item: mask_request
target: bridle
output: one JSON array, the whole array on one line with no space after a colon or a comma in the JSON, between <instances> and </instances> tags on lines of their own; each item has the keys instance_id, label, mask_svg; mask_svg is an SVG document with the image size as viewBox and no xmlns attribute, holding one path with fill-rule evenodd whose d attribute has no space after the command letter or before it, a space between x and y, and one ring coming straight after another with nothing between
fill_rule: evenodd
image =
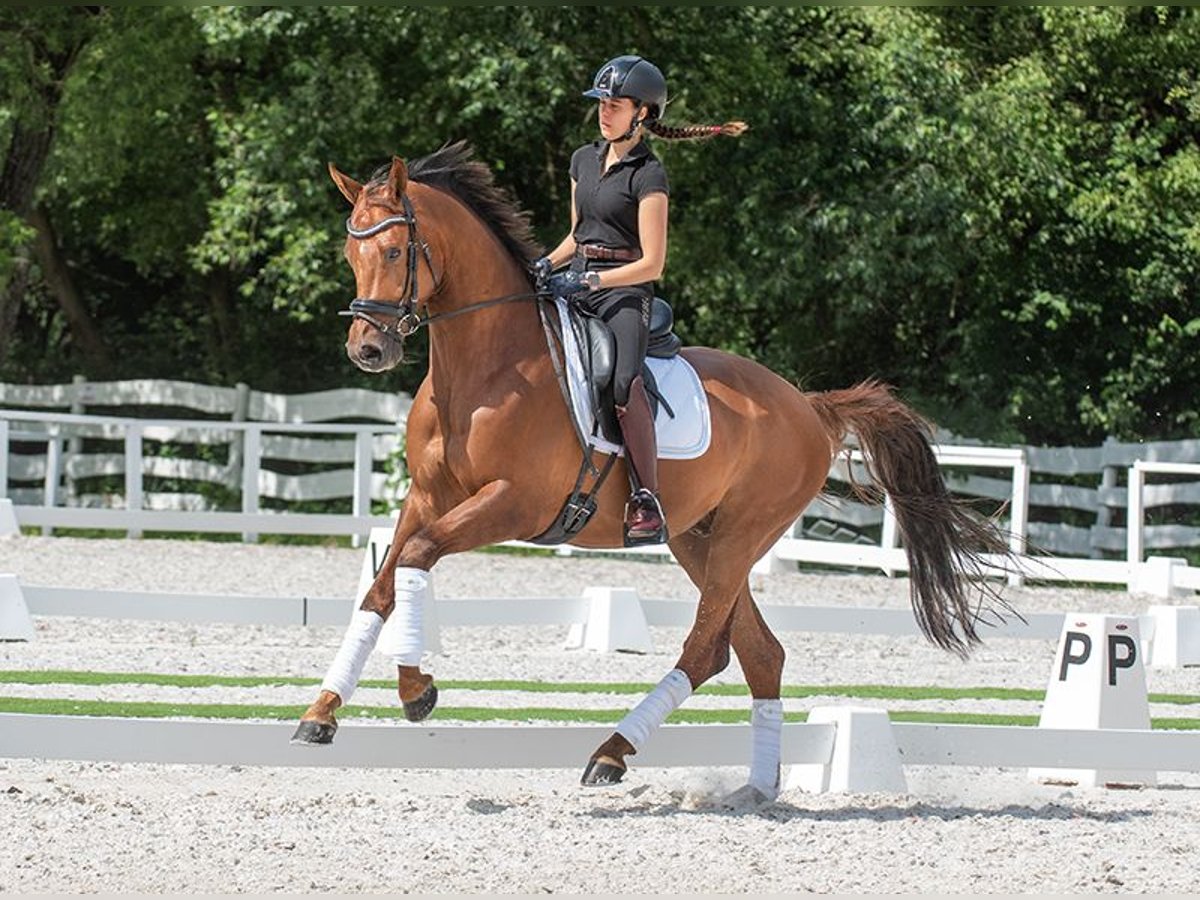
<instances>
[{"instance_id":1,"label":"bridle","mask_svg":"<svg viewBox=\"0 0 1200 900\"><path fill-rule=\"evenodd\" d=\"M348 309L339 311L338 315L362 320L393 340L400 341L434 322L504 303L537 299L541 294L533 292L513 294L474 303L458 309L421 317L416 309L420 299L418 281L418 250L425 261L435 284L431 297L442 289L435 271L429 244L419 238L416 215L407 194L401 194L403 214L390 216L362 229L355 228L347 217L346 231L354 239L367 239L391 227L404 224L408 226L405 281L401 291L403 299L394 301L357 297L351 301ZM382 322L377 316L395 317L396 321L392 326Z\"/></svg>"}]
</instances>

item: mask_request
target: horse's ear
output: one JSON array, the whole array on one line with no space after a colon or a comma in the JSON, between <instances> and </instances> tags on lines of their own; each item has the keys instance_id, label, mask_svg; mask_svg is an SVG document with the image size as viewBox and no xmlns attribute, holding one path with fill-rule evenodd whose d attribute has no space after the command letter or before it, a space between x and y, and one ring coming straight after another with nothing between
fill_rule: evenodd
<instances>
[{"instance_id":1,"label":"horse's ear","mask_svg":"<svg viewBox=\"0 0 1200 900\"><path fill-rule=\"evenodd\" d=\"M408 178L407 168L403 160L399 157L393 155L391 166L388 177L388 186L397 200L402 196L406 189Z\"/></svg>"},{"instance_id":2,"label":"horse's ear","mask_svg":"<svg viewBox=\"0 0 1200 900\"><path fill-rule=\"evenodd\" d=\"M358 197L362 190L362 185L353 179L343 173L331 162L327 163L330 176L342 194L352 205L356 203Z\"/></svg>"}]
</instances>

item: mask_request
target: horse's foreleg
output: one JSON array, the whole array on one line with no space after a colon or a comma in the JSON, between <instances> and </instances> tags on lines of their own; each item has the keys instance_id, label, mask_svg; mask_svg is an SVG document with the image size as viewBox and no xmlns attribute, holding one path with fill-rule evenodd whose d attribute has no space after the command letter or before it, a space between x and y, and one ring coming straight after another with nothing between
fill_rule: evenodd
<instances>
[{"instance_id":1,"label":"horse's foreleg","mask_svg":"<svg viewBox=\"0 0 1200 900\"><path fill-rule=\"evenodd\" d=\"M418 721L428 716L436 703L437 692L431 676L419 670L425 642L420 612L430 597L430 571L440 558L536 531L536 511L528 506L528 491L522 498L506 480L490 483L440 517L415 529L395 555L394 607L380 647L397 666L398 692L409 721Z\"/></svg>"},{"instance_id":2,"label":"horse's foreleg","mask_svg":"<svg viewBox=\"0 0 1200 900\"><path fill-rule=\"evenodd\" d=\"M536 510L521 502L509 482L496 480L444 514L435 518L421 497L411 495L396 530L387 558L353 619L316 702L305 712L293 741L299 743L329 743L337 726L333 712L347 701L357 682L368 655L380 639L385 619L391 624L382 636L383 648L398 667L398 690L407 718L415 722L428 716L436 703L437 693L431 677L419 669L424 649L422 612L429 595L430 568L442 557L537 531Z\"/></svg>"},{"instance_id":3,"label":"horse's foreleg","mask_svg":"<svg viewBox=\"0 0 1200 900\"><path fill-rule=\"evenodd\" d=\"M400 551L411 535L427 521L428 509L419 495L411 495L398 521L388 553L374 581L364 597L359 609L353 614L342 643L323 681L317 698L304 713L291 742L298 744L330 744L337 729L335 711L347 703L356 688L367 659L381 636L384 624L395 606L394 595L395 572Z\"/></svg>"}]
</instances>

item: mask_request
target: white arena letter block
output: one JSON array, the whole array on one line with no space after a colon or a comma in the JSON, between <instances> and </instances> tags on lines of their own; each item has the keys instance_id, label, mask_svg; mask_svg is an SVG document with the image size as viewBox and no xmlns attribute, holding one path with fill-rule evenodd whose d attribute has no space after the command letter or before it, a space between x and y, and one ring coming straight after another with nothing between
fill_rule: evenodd
<instances>
[{"instance_id":1,"label":"white arena letter block","mask_svg":"<svg viewBox=\"0 0 1200 900\"><path fill-rule=\"evenodd\" d=\"M21 532L16 518L14 507L11 499L5 498L0 498L0 537L17 535ZM0 485L0 489L3 489L4 485Z\"/></svg>"},{"instance_id":2,"label":"white arena letter block","mask_svg":"<svg viewBox=\"0 0 1200 900\"><path fill-rule=\"evenodd\" d=\"M0 641L28 641L34 638L35 632L31 617L17 576L10 574L0 574Z\"/></svg>"},{"instance_id":3,"label":"white arena letter block","mask_svg":"<svg viewBox=\"0 0 1200 900\"><path fill-rule=\"evenodd\" d=\"M1150 729L1150 716L1138 617L1095 614L1069 614L1064 617L1063 627L1038 727L1087 731L1099 729ZM1128 771L1050 768L1031 768L1028 773L1031 780L1093 787L1105 785L1155 785L1157 776L1154 770L1132 770ZM1085 732L1079 736L1081 741L1089 740Z\"/></svg>"},{"instance_id":4,"label":"white arena letter block","mask_svg":"<svg viewBox=\"0 0 1200 900\"><path fill-rule=\"evenodd\" d=\"M806 719L809 724L831 723L837 725L831 761L828 765L794 765L790 767L784 786L784 790L799 789L812 793L870 793L874 792L907 793L907 784L893 730L886 710L866 707L841 706L813 708Z\"/></svg>"},{"instance_id":5,"label":"white arena letter block","mask_svg":"<svg viewBox=\"0 0 1200 900\"><path fill-rule=\"evenodd\" d=\"M1200 665L1200 606L1178 606L1154 605L1149 607L1146 618L1149 641L1143 638L1143 646L1150 648L1146 657L1146 665L1153 668L1174 668Z\"/></svg>"},{"instance_id":6,"label":"white arena letter block","mask_svg":"<svg viewBox=\"0 0 1200 900\"><path fill-rule=\"evenodd\" d=\"M588 608L587 623L572 625L565 643L565 649L584 649L602 652L623 651L641 653L653 653L653 642L637 590L630 588L589 587L582 592Z\"/></svg>"}]
</instances>

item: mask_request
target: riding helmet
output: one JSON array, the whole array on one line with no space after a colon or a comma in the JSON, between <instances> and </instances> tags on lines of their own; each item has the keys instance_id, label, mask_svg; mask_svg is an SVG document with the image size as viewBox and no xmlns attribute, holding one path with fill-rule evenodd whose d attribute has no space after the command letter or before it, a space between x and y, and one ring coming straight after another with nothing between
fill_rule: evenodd
<instances>
[{"instance_id":1,"label":"riding helmet","mask_svg":"<svg viewBox=\"0 0 1200 900\"><path fill-rule=\"evenodd\" d=\"M595 99L605 99L621 97L632 99L646 106L650 119L657 119L662 115L667 101L667 90L665 78L660 70L650 61L635 55L624 55L609 60L597 72L590 90L583 92L583 96Z\"/></svg>"}]
</instances>

